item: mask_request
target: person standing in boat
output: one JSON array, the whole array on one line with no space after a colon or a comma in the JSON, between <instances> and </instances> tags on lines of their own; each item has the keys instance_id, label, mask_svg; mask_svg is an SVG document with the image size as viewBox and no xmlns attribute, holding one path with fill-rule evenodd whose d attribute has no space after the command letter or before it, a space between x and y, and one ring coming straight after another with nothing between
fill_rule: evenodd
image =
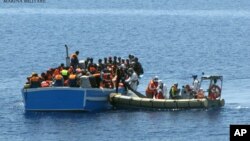
<instances>
[{"instance_id":1,"label":"person standing in boat","mask_svg":"<svg viewBox=\"0 0 250 141\"><path fill-rule=\"evenodd\" d=\"M121 82L124 87L125 94L127 91L127 87L125 83L126 75L126 68L124 64L120 65L122 66L117 67L116 72L116 80L115 81L116 93L118 93L119 82L120 84Z\"/></svg>"},{"instance_id":2,"label":"person standing in boat","mask_svg":"<svg viewBox=\"0 0 250 141\"><path fill-rule=\"evenodd\" d=\"M79 55L79 51L76 51L75 53L71 55L71 61L70 65L73 66L74 69L76 69L79 64L78 55Z\"/></svg>"},{"instance_id":3,"label":"person standing in boat","mask_svg":"<svg viewBox=\"0 0 250 141\"><path fill-rule=\"evenodd\" d=\"M197 75L194 75L193 78L193 90L196 94L200 88L200 83L197 77Z\"/></svg>"},{"instance_id":4,"label":"person standing in boat","mask_svg":"<svg viewBox=\"0 0 250 141\"><path fill-rule=\"evenodd\" d=\"M137 74L138 76L143 75L144 72L142 66L140 62L139 62L137 57L135 57L133 62L132 63L133 68Z\"/></svg>"},{"instance_id":5,"label":"person standing in boat","mask_svg":"<svg viewBox=\"0 0 250 141\"><path fill-rule=\"evenodd\" d=\"M152 98L157 94L158 80L158 76L154 76L156 77L153 77L152 81L151 79L146 90L146 95L148 98Z\"/></svg>"},{"instance_id":6,"label":"person standing in boat","mask_svg":"<svg viewBox=\"0 0 250 141\"><path fill-rule=\"evenodd\" d=\"M138 78L138 76L135 71L131 68L129 68L128 71L128 79L125 80L125 81L128 85L129 87L135 91L137 90L137 87L139 83Z\"/></svg>"}]
</instances>

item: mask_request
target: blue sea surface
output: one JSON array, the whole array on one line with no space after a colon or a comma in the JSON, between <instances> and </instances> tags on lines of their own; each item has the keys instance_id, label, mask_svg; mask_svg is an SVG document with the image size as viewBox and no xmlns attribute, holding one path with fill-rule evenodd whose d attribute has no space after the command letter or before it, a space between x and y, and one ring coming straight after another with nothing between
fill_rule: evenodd
<instances>
[{"instance_id":1,"label":"blue sea surface","mask_svg":"<svg viewBox=\"0 0 250 141\"><path fill-rule=\"evenodd\" d=\"M92 0L46 0L45 3L6 2L0 1L0 83L0 140L30 141L37 140L53 141L58 140L72 141L87 140L117 141L128 140L181 140L220 140L229 140L229 124L250 124L250 37L250 0L205 0L178 0ZM166 83L168 88L177 81L181 86L192 82L191 75L196 74L200 76L203 71L207 74L219 74L224 76L222 95L226 102L224 107L218 109L198 110L111 110L91 113L83 112L51 112L25 113L20 90L31 72L41 72L65 62L65 43L70 47L70 52L80 51L79 58L94 57L95 61L100 58L117 55L126 58L130 53L138 57L144 68L145 74L140 80L139 91L143 93L152 76L157 75Z\"/></svg>"}]
</instances>

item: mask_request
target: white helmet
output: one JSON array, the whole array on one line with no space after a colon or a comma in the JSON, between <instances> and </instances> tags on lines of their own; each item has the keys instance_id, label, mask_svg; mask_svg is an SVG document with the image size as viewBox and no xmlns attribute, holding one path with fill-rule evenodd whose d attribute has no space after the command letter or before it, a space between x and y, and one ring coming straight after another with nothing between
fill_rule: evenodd
<instances>
[{"instance_id":1,"label":"white helmet","mask_svg":"<svg viewBox=\"0 0 250 141\"><path fill-rule=\"evenodd\" d=\"M154 76L153 79L154 82L158 82L159 79L158 76Z\"/></svg>"}]
</instances>

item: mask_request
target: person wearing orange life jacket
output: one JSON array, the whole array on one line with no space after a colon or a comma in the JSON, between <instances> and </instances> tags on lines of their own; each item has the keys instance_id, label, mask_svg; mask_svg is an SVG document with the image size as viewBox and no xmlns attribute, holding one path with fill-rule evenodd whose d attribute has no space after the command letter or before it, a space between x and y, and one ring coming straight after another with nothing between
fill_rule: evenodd
<instances>
[{"instance_id":1,"label":"person wearing orange life jacket","mask_svg":"<svg viewBox=\"0 0 250 141\"><path fill-rule=\"evenodd\" d=\"M158 80L158 76L156 76L151 80L150 81L146 90L146 95L148 98L152 98L157 94Z\"/></svg>"},{"instance_id":2,"label":"person wearing orange life jacket","mask_svg":"<svg viewBox=\"0 0 250 141\"><path fill-rule=\"evenodd\" d=\"M58 86L64 86L64 80L62 75L61 74L57 74L54 79L53 86L57 87Z\"/></svg>"},{"instance_id":3,"label":"person wearing orange life jacket","mask_svg":"<svg viewBox=\"0 0 250 141\"><path fill-rule=\"evenodd\" d=\"M30 88L37 88L41 86L41 79L38 75L37 73L32 73L32 75L30 79Z\"/></svg>"},{"instance_id":4,"label":"person wearing orange life jacket","mask_svg":"<svg viewBox=\"0 0 250 141\"><path fill-rule=\"evenodd\" d=\"M68 80L68 86L71 87L78 87L77 81L77 77L76 72L75 74L74 72L70 74Z\"/></svg>"}]
</instances>

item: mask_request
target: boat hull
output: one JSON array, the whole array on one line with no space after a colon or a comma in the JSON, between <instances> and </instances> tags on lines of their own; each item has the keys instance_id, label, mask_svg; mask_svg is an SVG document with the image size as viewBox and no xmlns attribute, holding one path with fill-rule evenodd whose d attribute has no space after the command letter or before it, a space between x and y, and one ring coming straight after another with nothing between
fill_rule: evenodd
<instances>
[{"instance_id":1,"label":"boat hull","mask_svg":"<svg viewBox=\"0 0 250 141\"><path fill-rule=\"evenodd\" d=\"M40 88L22 89L22 93L24 104L25 110L28 111L94 111L103 110L111 108L111 106L108 100L109 94L115 91L113 89L109 89L87 88L81 88L59 87L50 87L48 88Z\"/></svg>"},{"instance_id":2,"label":"boat hull","mask_svg":"<svg viewBox=\"0 0 250 141\"><path fill-rule=\"evenodd\" d=\"M171 99L159 99L143 98L120 95L115 93L112 93L109 99L111 103L114 107L131 108L143 108L152 109L150 108L157 109L191 109L206 108L219 107L224 106L225 102L224 99L218 100L209 100L205 98L203 99L175 99L177 100Z\"/></svg>"}]
</instances>

